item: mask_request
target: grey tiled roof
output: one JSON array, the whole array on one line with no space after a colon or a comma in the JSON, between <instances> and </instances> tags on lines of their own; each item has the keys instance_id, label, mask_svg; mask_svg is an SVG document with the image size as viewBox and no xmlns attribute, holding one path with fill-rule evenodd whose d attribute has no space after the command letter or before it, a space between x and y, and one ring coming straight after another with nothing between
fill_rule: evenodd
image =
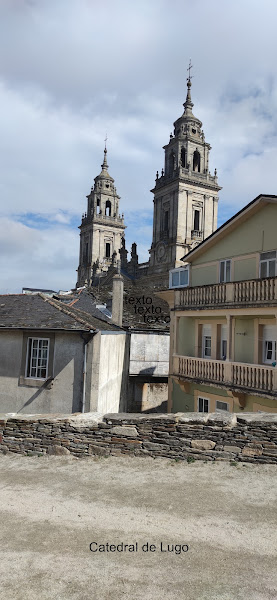
<instances>
[{"instance_id":1,"label":"grey tiled roof","mask_svg":"<svg viewBox=\"0 0 277 600\"><path fill-rule=\"evenodd\" d=\"M77 330L82 331L117 330L121 329L115 325L72 307L63 305L60 301L39 294L33 295L18 294L14 295L0 295L0 328L17 329L59 329L72 331Z\"/></svg>"},{"instance_id":2,"label":"grey tiled roof","mask_svg":"<svg viewBox=\"0 0 277 600\"><path fill-rule=\"evenodd\" d=\"M85 312L98 319L107 323L111 323L111 319L109 318L98 309L96 307L96 299L92 292L91 292L85 288L82 288L78 290L74 290L69 294L63 294L53 296L60 301L66 306L78 309Z\"/></svg>"}]
</instances>

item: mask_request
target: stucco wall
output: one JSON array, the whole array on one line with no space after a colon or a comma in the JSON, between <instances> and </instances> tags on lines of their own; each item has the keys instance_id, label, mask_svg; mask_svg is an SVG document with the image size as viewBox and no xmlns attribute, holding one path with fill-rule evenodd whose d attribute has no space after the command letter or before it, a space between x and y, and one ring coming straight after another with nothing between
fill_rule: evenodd
<instances>
[{"instance_id":1,"label":"stucco wall","mask_svg":"<svg viewBox=\"0 0 277 600\"><path fill-rule=\"evenodd\" d=\"M185 356L195 356L195 319L188 317L181 317L178 319L177 336L177 354Z\"/></svg>"},{"instance_id":2,"label":"stucco wall","mask_svg":"<svg viewBox=\"0 0 277 600\"><path fill-rule=\"evenodd\" d=\"M210 248L201 256L193 261L193 264L203 264L214 260L227 259L236 256L245 255L257 252L264 252L272 250L276 250L276 234L277 204L262 205L262 209L257 212L238 225L233 231L227 232L223 238Z\"/></svg>"},{"instance_id":3,"label":"stucco wall","mask_svg":"<svg viewBox=\"0 0 277 600\"><path fill-rule=\"evenodd\" d=\"M33 386L28 385L20 382L20 376L25 375L22 371L22 363L25 370L25 357L23 357L23 332L15 331L0 331L0 403L1 411L28 413L59 413L80 411L82 396L82 386L83 342L79 333L64 332L56 332L54 342L54 381L48 385L40 387L32 379ZM47 330L38 336L47 337Z\"/></svg>"},{"instance_id":4,"label":"stucco wall","mask_svg":"<svg viewBox=\"0 0 277 600\"><path fill-rule=\"evenodd\" d=\"M254 320L245 318L236 318L235 321L234 349L234 361L239 362L250 363L254 363Z\"/></svg>"},{"instance_id":5,"label":"stucco wall","mask_svg":"<svg viewBox=\"0 0 277 600\"><path fill-rule=\"evenodd\" d=\"M177 381L177 379L172 379L172 405L171 409L173 413L184 412L189 412L197 410L197 399L199 395L210 400L210 410L215 410L215 402L218 400L228 403L230 412L243 414L237 396L232 396L231 390L221 388L211 385L210 386L199 383ZM245 403L244 410L248 412L254 412L261 411L277 413L277 398L268 398L249 394L242 395Z\"/></svg>"},{"instance_id":6,"label":"stucco wall","mask_svg":"<svg viewBox=\"0 0 277 600\"><path fill-rule=\"evenodd\" d=\"M213 263L215 264L194 268L192 265L191 274L191 286L197 286L218 283L218 263Z\"/></svg>"}]
</instances>

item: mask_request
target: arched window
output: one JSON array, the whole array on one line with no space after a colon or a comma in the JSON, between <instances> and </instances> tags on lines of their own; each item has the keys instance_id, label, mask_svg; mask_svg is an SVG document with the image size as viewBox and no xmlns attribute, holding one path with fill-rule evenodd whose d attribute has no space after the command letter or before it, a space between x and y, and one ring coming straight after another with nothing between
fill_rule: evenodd
<instances>
[{"instance_id":1,"label":"arched window","mask_svg":"<svg viewBox=\"0 0 277 600\"><path fill-rule=\"evenodd\" d=\"M193 155L193 171L200 172L200 155L198 151L196 150Z\"/></svg>"},{"instance_id":2,"label":"arched window","mask_svg":"<svg viewBox=\"0 0 277 600\"><path fill-rule=\"evenodd\" d=\"M111 254L111 247L110 243L106 243L106 252L105 254L106 258L110 258Z\"/></svg>"},{"instance_id":3,"label":"arched window","mask_svg":"<svg viewBox=\"0 0 277 600\"><path fill-rule=\"evenodd\" d=\"M97 201L96 214L99 214L100 212L100 200L98 197Z\"/></svg>"},{"instance_id":4,"label":"arched window","mask_svg":"<svg viewBox=\"0 0 277 600\"><path fill-rule=\"evenodd\" d=\"M111 203L110 201L106 201L105 214L107 216L111 216Z\"/></svg>"},{"instance_id":5,"label":"arched window","mask_svg":"<svg viewBox=\"0 0 277 600\"><path fill-rule=\"evenodd\" d=\"M187 164L186 166L186 152L185 148L182 148L181 151L181 164L182 168L186 168Z\"/></svg>"}]
</instances>

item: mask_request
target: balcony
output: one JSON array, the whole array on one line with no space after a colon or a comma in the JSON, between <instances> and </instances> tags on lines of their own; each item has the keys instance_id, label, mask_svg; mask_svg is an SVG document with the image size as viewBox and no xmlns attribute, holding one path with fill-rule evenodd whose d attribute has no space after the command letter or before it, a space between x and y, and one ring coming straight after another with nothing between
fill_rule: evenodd
<instances>
[{"instance_id":1,"label":"balcony","mask_svg":"<svg viewBox=\"0 0 277 600\"><path fill-rule=\"evenodd\" d=\"M227 283L223 283L193 287L189 287L175 292L175 307L184 309L191 308L205 307L205 308L223 305L241 305L239 306L253 305L276 304L277 300L277 277L272 278L249 280Z\"/></svg>"},{"instance_id":2,"label":"balcony","mask_svg":"<svg viewBox=\"0 0 277 600\"><path fill-rule=\"evenodd\" d=\"M175 355L173 358L173 375L179 377L186 379L199 380L202 382L220 384L224 386L257 391L269 394L277 394L277 367L273 367L261 365L206 359Z\"/></svg>"}]
</instances>

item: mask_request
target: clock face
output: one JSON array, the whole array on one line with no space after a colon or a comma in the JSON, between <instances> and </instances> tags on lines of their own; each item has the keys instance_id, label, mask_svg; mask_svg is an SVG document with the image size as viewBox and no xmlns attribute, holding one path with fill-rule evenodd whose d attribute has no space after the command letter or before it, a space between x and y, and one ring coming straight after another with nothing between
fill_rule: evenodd
<instances>
[{"instance_id":1,"label":"clock face","mask_svg":"<svg viewBox=\"0 0 277 600\"><path fill-rule=\"evenodd\" d=\"M159 262L162 261L166 260L166 248L164 243L162 242L160 242L157 247L157 259Z\"/></svg>"}]
</instances>

